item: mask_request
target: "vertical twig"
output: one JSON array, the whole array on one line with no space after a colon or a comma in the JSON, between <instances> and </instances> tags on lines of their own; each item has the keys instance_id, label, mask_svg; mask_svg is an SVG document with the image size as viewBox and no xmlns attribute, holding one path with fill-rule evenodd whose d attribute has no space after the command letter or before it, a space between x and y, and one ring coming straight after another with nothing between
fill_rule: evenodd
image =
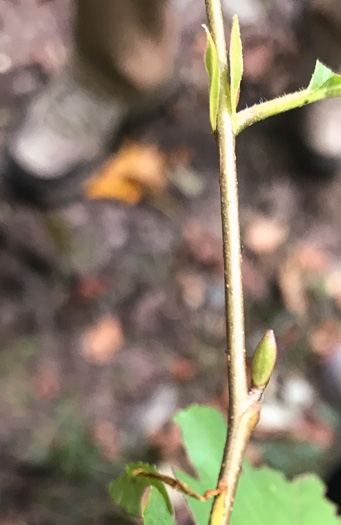
<instances>
[{"instance_id":1,"label":"vertical twig","mask_svg":"<svg viewBox=\"0 0 341 525\"><path fill-rule=\"evenodd\" d=\"M216 47L218 61L221 79L216 131L215 135L219 151L220 165L221 212L222 220L227 334L227 360L229 396L228 432L218 485L224 491L215 498L210 521L211 525L224 525L228 524L232 510L235 493L239 477L243 455L251 432L258 420L259 412L258 397L248 393L246 371L245 354L244 315L241 270L241 255L235 146L235 137L229 112L229 97L227 77L228 73L227 55L222 13L220 0L205 0L209 29Z\"/></svg>"}]
</instances>

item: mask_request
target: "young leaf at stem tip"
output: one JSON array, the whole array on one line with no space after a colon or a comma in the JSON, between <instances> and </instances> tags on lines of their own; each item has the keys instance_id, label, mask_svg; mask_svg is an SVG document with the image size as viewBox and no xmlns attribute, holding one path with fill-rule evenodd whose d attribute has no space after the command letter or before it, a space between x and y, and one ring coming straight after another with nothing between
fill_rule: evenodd
<instances>
[{"instance_id":1,"label":"young leaf at stem tip","mask_svg":"<svg viewBox=\"0 0 341 525\"><path fill-rule=\"evenodd\" d=\"M205 54L205 65L208 73L209 79L209 106L210 120L212 131L215 132L217 124L217 117L219 101L220 83L220 75L218 62L216 48L212 37L207 26L203 25L207 35L207 46Z\"/></svg>"},{"instance_id":2,"label":"young leaf at stem tip","mask_svg":"<svg viewBox=\"0 0 341 525\"><path fill-rule=\"evenodd\" d=\"M256 347L252 362L252 386L255 388L265 388L269 381L277 358L277 346L274 334L272 330L268 330Z\"/></svg>"},{"instance_id":3,"label":"young leaf at stem tip","mask_svg":"<svg viewBox=\"0 0 341 525\"><path fill-rule=\"evenodd\" d=\"M341 85L341 75L335 74L333 71L318 60L317 59L314 71L310 83L308 87L309 91L312 92L319 90L317 89L332 87L332 86Z\"/></svg>"},{"instance_id":4,"label":"young leaf at stem tip","mask_svg":"<svg viewBox=\"0 0 341 525\"><path fill-rule=\"evenodd\" d=\"M241 40L239 23L237 14L233 18L231 33L229 61L230 61L230 75L231 97L231 101L232 113L235 114L238 105L240 90L240 86L243 73L243 65L242 44Z\"/></svg>"}]
</instances>

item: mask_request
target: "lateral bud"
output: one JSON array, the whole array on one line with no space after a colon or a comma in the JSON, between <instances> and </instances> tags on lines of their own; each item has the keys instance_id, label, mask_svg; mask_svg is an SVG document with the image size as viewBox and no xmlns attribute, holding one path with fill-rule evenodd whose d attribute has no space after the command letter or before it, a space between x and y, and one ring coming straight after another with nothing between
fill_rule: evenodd
<instances>
[{"instance_id":1,"label":"lateral bud","mask_svg":"<svg viewBox=\"0 0 341 525\"><path fill-rule=\"evenodd\" d=\"M258 344L255 351L252 361L252 388L260 388L264 389L267 385L269 381L276 362L277 354L277 346L275 336L273 330L268 330Z\"/></svg>"}]
</instances>

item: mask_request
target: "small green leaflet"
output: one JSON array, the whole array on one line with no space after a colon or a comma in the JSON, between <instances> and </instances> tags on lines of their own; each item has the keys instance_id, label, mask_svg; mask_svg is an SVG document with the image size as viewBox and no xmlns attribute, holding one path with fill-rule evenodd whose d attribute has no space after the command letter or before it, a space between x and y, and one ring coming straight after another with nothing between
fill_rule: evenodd
<instances>
[{"instance_id":1,"label":"small green leaflet","mask_svg":"<svg viewBox=\"0 0 341 525\"><path fill-rule=\"evenodd\" d=\"M143 513L143 521L144 525L176 525L175 521L173 520L163 497L160 493L155 487L151 487L151 489L148 497L148 501Z\"/></svg>"},{"instance_id":2,"label":"small green leaflet","mask_svg":"<svg viewBox=\"0 0 341 525\"><path fill-rule=\"evenodd\" d=\"M210 33L208 28L204 25L205 30L207 35L207 46L205 54L205 65L208 73L209 79L209 97L210 119L211 127L213 132L215 132L217 124L217 116L219 100L220 84L220 75L216 49L213 39Z\"/></svg>"},{"instance_id":3,"label":"small green leaflet","mask_svg":"<svg viewBox=\"0 0 341 525\"><path fill-rule=\"evenodd\" d=\"M236 114L236 110L238 105L241 81L243 73L243 65L242 44L240 34L240 29L239 24L238 17L236 14L233 19L231 33L229 61L230 59L230 78L231 100L232 113Z\"/></svg>"},{"instance_id":4,"label":"small green leaflet","mask_svg":"<svg viewBox=\"0 0 341 525\"><path fill-rule=\"evenodd\" d=\"M318 60L317 60L314 72L312 78L308 87L309 91L312 92L322 89L330 88L332 87L341 85L341 75L335 74L333 71Z\"/></svg>"},{"instance_id":5,"label":"small green leaflet","mask_svg":"<svg viewBox=\"0 0 341 525\"><path fill-rule=\"evenodd\" d=\"M154 486L158 491L164 500L169 513L172 513L172 506L168 495L164 485L158 480L145 477L134 476L133 472L138 469L142 469L151 472L158 472L155 467L145 463L139 463L131 464L126 467L126 472L109 484L109 494L116 504L123 508L126 512L135 516L141 516L141 499L143 494L147 487Z\"/></svg>"}]
</instances>

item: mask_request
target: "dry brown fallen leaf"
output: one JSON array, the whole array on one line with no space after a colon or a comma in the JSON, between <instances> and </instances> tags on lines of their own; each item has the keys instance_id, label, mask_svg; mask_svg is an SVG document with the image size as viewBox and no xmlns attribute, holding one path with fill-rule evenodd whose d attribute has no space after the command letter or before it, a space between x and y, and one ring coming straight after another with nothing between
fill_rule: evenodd
<instances>
[{"instance_id":1,"label":"dry brown fallen leaf","mask_svg":"<svg viewBox=\"0 0 341 525\"><path fill-rule=\"evenodd\" d=\"M204 280L200 274L195 274L191 272L179 272L177 279L179 283L182 290L182 295L185 302L188 307L194 310L196 310L203 306L205 301L206 291L206 284Z\"/></svg>"},{"instance_id":2,"label":"dry brown fallen leaf","mask_svg":"<svg viewBox=\"0 0 341 525\"><path fill-rule=\"evenodd\" d=\"M296 259L298 264L303 270L318 273L325 272L329 264L328 256L318 246L311 244L304 244L298 248L295 254Z\"/></svg>"},{"instance_id":3,"label":"dry brown fallen leaf","mask_svg":"<svg viewBox=\"0 0 341 525\"><path fill-rule=\"evenodd\" d=\"M272 253L274 251L285 242L288 237L289 232L289 228L274 219L261 216L255 216L246 229L244 236L244 242L247 247L254 252L260 255Z\"/></svg>"},{"instance_id":4,"label":"dry brown fallen leaf","mask_svg":"<svg viewBox=\"0 0 341 525\"><path fill-rule=\"evenodd\" d=\"M285 305L288 310L295 314L302 315L307 312L308 302L306 291L307 285L311 276L318 276L325 272L328 266L328 259L321 249L314 245L310 244L305 244L297 247L289 257L284 261L279 270L279 284Z\"/></svg>"},{"instance_id":5,"label":"dry brown fallen leaf","mask_svg":"<svg viewBox=\"0 0 341 525\"><path fill-rule=\"evenodd\" d=\"M110 460L116 456L118 450L117 443L117 433L114 426L111 422L107 421L101 421L96 424L92 429L93 438L95 442L105 457Z\"/></svg>"},{"instance_id":6,"label":"dry brown fallen leaf","mask_svg":"<svg viewBox=\"0 0 341 525\"><path fill-rule=\"evenodd\" d=\"M184 226L183 233L185 243L184 250L190 257L190 258L206 267L210 267L215 269L220 273L223 269L223 260L222 256L221 243L220 239L214 237L206 230L202 226L198 221L190 219Z\"/></svg>"},{"instance_id":7,"label":"dry brown fallen leaf","mask_svg":"<svg viewBox=\"0 0 341 525\"><path fill-rule=\"evenodd\" d=\"M119 151L109 158L108 162L84 185L84 193L87 198L92 199L115 199L133 205L140 201L146 195L151 194L153 195L161 192L166 185L165 168L166 160L165 156L155 144L140 144L136 142L125 141Z\"/></svg>"},{"instance_id":8,"label":"dry brown fallen leaf","mask_svg":"<svg viewBox=\"0 0 341 525\"><path fill-rule=\"evenodd\" d=\"M325 283L326 291L329 296L333 297L339 309L341 309L341 268L332 269L327 275Z\"/></svg>"},{"instance_id":9,"label":"dry brown fallen leaf","mask_svg":"<svg viewBox=\"0 0 341 525\"><path fill-rule=\"evenodd\" d=\"M339 322L334 319L330 319L324 321L314 328L309 335L309 341L311 348L315 354L322 356L326 356L330 355L334 353L340 340L341 334L341 326Z\"/></svg>"},{"instance_id":10,"label":"dry brown fallen leaf","mask_svg":"<svg viewBox=\"0 0 341 525\"><path fill-rule=\"evenodd\" d=\"M35 390L39 397L46 399L53 399L58 395L60 387L60 380L58 372L54 366L44 365L37 372L33 377L33 386Z\"/></svg>"},{"instance_id":11,"label":"dry brown fallen leaf","mask_svg":"<svg viewBox=\"0 0 341 525\"><path fill-rule=\"evenodd\" d=\"M305 288L303 280L302 268L297 264L297 260L293 257L289 257L279 268L278 282L281 292L284 304L287 310L297 315L303 315L307 312L308 304Z\"/></svg>"},{"instance_id":12,"label":"dry brown fallen leaf","mask_svg":"<svg viewBox=\"0 0 341 525\"><path fill-rule=\"evenodd\" d=\"M112 361L114 355L123 345L125 340L121 323L117 317L106 316L97 322L97 323L86 330L82 337L81 352L83 356L88 362L99 365L104 365Z\"/></svg>"},{"instance_id":13,"label":"dry brown fallen leaf","mask_svg":"<svg viewBox=\"0 0 341 525\"><path fill-rule=\"evenodd\" d=\"M179 427L172 422L165 424L162 428L149 434L148 439L151 446L158 451L159 455L163 458L170 456L175 453L176 450L179 449L182 443L181 434Z\"/></svg>"},{"instance_id":14,"label":"dry brown fallen leaf","mask_svg":"<svg viewBox=\"0 0 341 525\"><path fill-rule=\"evenodd\" d=\"M75 284L74 291L74 296L78 299L82 300L86 300L94 298L104 293L107 289L110 282L107 278L100 276L90 276L86 277L79 277Z\"/></svg>"},{"instance_id":15,"label":"dry brown fallen leaf","mask_svg":"<svg viewBox=\"0 0 341 525\"><path fill-rule=\"evenodd\" d=\"M179 382L183 382L188 381L193 378L197 371L197 367L193 361L186 358L178 358L173 361L170 367L170 371L173 381Z\"/></svg>"}]
</instances>

